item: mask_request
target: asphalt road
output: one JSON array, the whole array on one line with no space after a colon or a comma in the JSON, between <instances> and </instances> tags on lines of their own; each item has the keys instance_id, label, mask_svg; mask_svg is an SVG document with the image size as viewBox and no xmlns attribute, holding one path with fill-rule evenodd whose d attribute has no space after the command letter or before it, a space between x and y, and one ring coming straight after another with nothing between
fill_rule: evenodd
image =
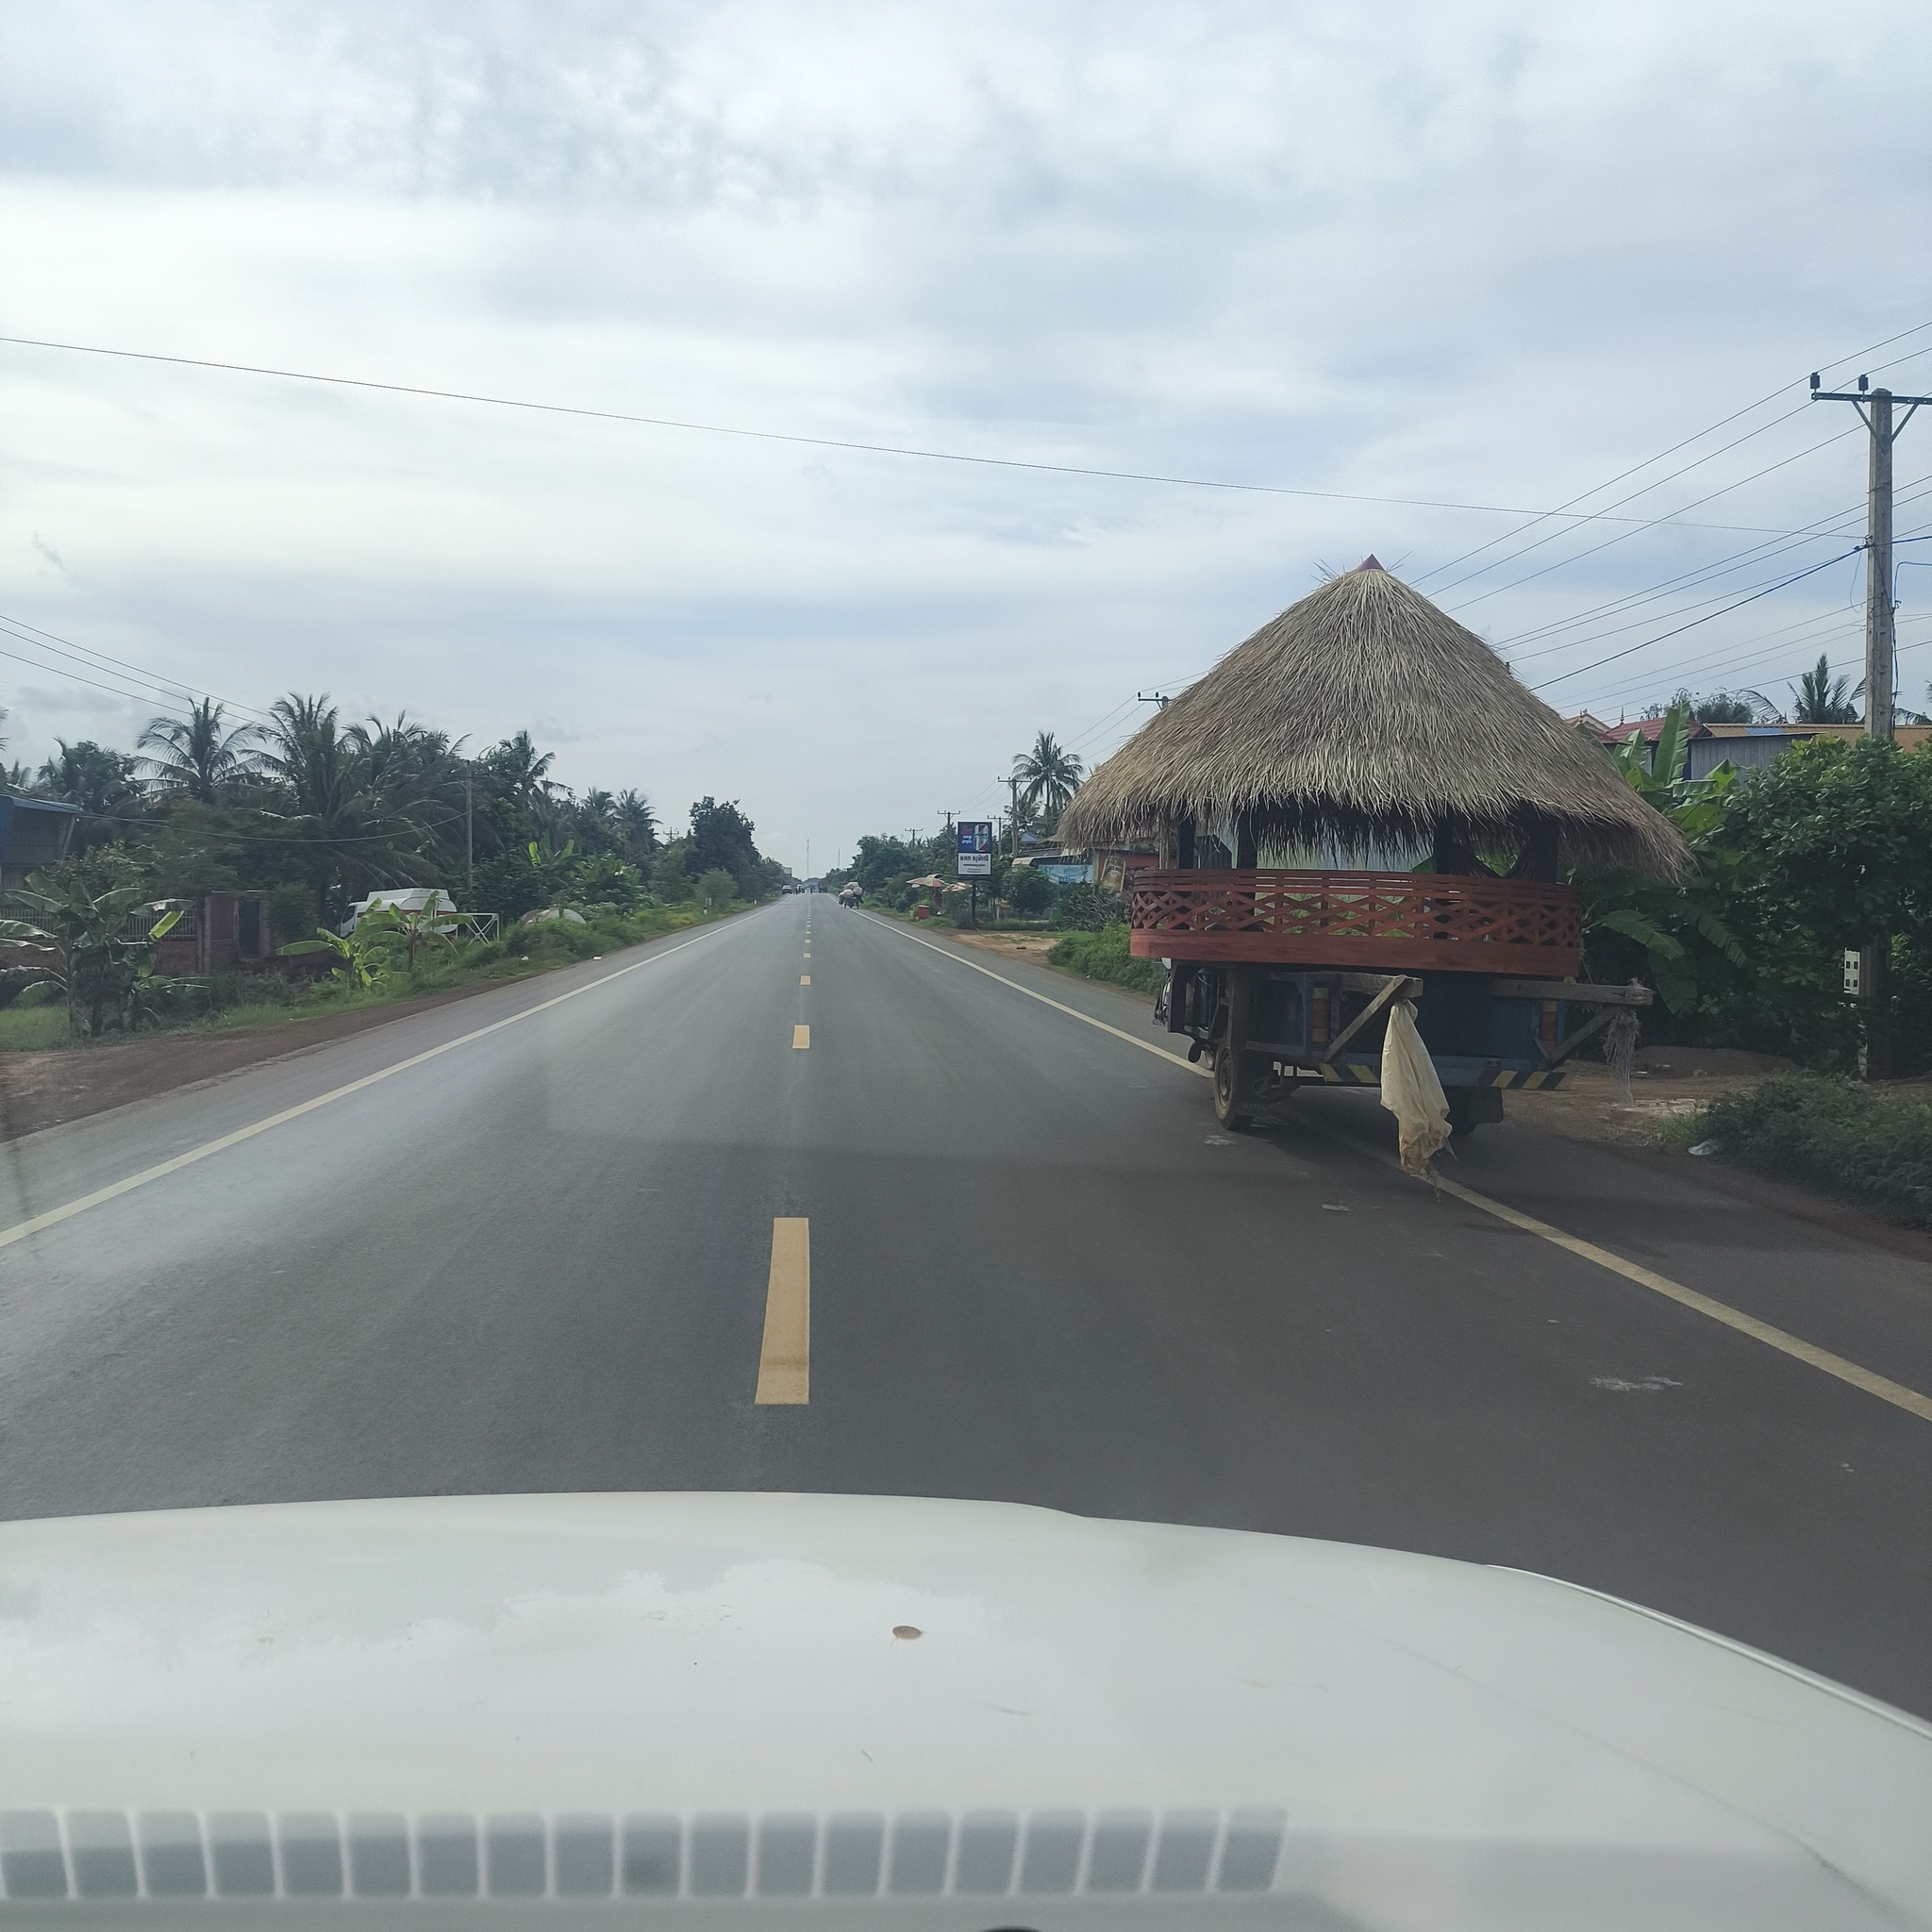
<instances>
[{"instance_id":1,"label":"asphalt road","mask_svg":"<svg viewBox=\"0 0 1932 1932\"><path fill-rule=\"evenodd\" d=\"M1676 1614L1932 1716L1932 1422L1464 1200L1436 1196L1391 1167L1392 1124L1369 1094L1305 1095L1281 1132L1230 1139L1138 999L922 936L822 898L799 899L0 1148L0 1228L102 1197L0 1248L0 1516L428 1492L717 1488L963 1495L1405 1547L1555 1574ZM1451 1171L1468 1187L1907 1389L1932 1392L1932 1269L1598 1152L1506 1126L1462 1141Z\"/></svg>"}]
</instances>

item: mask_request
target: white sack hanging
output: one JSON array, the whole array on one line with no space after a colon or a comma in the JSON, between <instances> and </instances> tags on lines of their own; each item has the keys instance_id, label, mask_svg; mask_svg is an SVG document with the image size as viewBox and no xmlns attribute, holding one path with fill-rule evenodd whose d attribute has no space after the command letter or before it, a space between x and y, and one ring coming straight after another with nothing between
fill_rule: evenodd
<instances>
[{"instance_id":1,"label":"white sack hanging","mask_svg":"<svg viewBox=\"0 0 1932 1932\"><path fill-rule=\"evenodd\" d=\"M1440 1078L1417 1030L1415 1006L1407 1000L1397 1000L1390 1008L1382 1055L1380 1104L1398 1117L1400 1162L1405 1172L1417 1178L1430 1178L1430 1161L1450 1137L1447 1103Z\"/></svg>"}]
</instances>

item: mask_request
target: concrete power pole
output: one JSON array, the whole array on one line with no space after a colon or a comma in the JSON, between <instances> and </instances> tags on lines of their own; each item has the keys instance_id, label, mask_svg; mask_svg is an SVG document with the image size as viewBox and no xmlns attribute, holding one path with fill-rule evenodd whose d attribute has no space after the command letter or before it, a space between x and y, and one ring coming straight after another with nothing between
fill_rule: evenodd
<instances>
[{"instance_id":1,"label":"concrete power pole","mask_svg":"<svg viewBox=\"0 0 1932 1932\"><path fill-rule=\"evenodd\" d=\"M1913 413L1932 397L1896 395L1885 389L1871 390L1867 376L1859 375L1856 391L1823 391L1815 372L1810 378L1811 399L1850 403L1857 410L1869 432L1869 467L1864 708L1866 735L1890 741L1894 738L1895 691L1895 625L1893 581L1893 445ZM1867 1079L1889 1078L1891 1070L1890 1008L1887 980L1890 941L1882 941L1858 955L1858 991L1868 1009L1864 1071ZM1904 406L1905 413L1894 422L1893 406Z\"/></svg>"}]
</instances>

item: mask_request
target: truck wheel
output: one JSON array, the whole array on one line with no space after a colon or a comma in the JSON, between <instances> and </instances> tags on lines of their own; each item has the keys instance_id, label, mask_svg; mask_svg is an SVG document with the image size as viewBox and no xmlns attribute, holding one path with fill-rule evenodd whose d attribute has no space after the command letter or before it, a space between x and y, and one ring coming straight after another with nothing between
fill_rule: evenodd
<instances>
[{"instance_id":1,"label":"truck wheel","mask_svg":"<svg viewBox=\"0 0 1932 1932\"><path fill-rule=\"evenodd\" d=\"M1252 1128L1253 1114L1236 1108L1237 1058L1224 1041L1215 1047L1212 1067L1213 1106L1217 1121L1231 1131L1245 1132Z\"/></svg>"}]
</instances>

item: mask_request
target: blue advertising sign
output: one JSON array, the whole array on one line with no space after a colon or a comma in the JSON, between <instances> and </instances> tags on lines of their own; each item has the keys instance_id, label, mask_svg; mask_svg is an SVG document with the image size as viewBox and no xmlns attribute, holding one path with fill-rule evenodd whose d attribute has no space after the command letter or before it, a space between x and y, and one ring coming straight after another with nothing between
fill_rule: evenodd
<instances>
[{"instance_id":1,"label":"blue advertising sign","mask_svg":"<svg viewBox=\"0 0 1932 1932\"><path fill-rule=\"evenodd\" d=\"M956 824L958 861L957 875L961 878L991 877L992 869L993 824L990 821L961 821Z\"/></svg>"}]
</instances>

